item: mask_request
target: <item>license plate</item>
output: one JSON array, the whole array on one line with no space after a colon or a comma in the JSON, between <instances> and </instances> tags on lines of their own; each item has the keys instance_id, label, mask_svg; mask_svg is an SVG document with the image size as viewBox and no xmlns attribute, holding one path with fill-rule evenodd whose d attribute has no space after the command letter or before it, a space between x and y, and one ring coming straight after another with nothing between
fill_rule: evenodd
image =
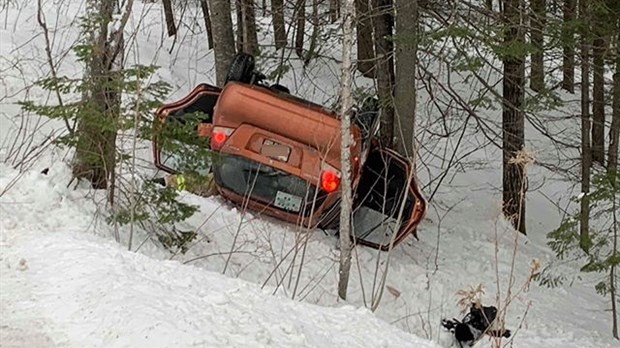
<instances>
[{"instance_id":1,"label":"license plate","mask_svg":"<svg viewBox=\"0 0 620 348\"><path fill-rule=\"evenodd\" d=\"M301 208L302 204L302 198L298 196L292 195L282 191L277 191L274 204L278 208L293 212L299 212Z\"/></svg>"},{"instance_id":2,"label":"license plate","mask_svg":"<svg viewBox=\"0 0 620 348\"><path fill-rule=\"evenodd\" d=\"M272 158L282 162L287 162L289 158L291 152L291 148L285 145L269 140L264 140L263 144L261 148L261 154L270 158Z\"/></svg>"}]
</instances>

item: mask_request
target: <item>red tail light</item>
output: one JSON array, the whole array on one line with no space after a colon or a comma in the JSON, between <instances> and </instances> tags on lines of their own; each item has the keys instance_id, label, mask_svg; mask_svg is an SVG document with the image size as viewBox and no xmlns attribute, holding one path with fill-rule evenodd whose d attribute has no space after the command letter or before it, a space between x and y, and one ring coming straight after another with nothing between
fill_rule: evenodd
<instances>
[{"instance_id":1,"label":"red tail light","mask_svg":"<svg viewBox=\"0 0 620 348\"><path fill-rule=\"evenodd\" d=\"M228 138L232 133L234 129L230 128L222 127L214 127L212 132L211 141L211 148L215 150L219 150L224 144Z\"/></svg>"},{"instance_id":2,"label":"red tail light","mask_svg":"<svg viewBox=\"0 0 620 348\"><path fill-rule=\"evenodd\" d=\"M340 177L335 173L331 171L323 171L321 174L321 188L325 191L329 193L336 191L339 188L340 184Z\"/></svg>"}]
</instances>

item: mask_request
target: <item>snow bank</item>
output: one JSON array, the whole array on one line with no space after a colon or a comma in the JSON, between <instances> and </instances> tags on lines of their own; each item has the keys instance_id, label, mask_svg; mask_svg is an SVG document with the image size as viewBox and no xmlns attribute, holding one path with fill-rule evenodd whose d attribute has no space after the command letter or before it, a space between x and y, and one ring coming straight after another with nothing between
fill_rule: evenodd
<instances>
[{"instance_id":1,"label":"snow bank","mask_svg":"<svg viewBox=\"0 0 620 348\"><path fill-rule=\"evenodd\" d=\"M20 183L18 188L6 192L0 199L3 217L1 221L2 239L1 249L2 327L3 344L19 346L116 347L425 347L432 348L436 345L406 333L380 320L367 310L352 307L328 308L293 301L260 289L257 285L172 261L158 261L140 254L121 249L118 244L76 231L74 221L89 218L60 186L55 186L43 175L31 171ZM1 191L17 173L2 167ZM56 208L62 208L61 216Z\"/></svg>"}]
</instances>

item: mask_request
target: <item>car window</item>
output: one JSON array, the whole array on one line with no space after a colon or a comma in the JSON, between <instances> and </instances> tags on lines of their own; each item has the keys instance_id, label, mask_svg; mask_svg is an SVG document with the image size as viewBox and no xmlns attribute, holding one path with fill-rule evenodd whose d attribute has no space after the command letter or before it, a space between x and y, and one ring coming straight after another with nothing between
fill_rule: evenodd
<instances>
[{"instance_id":1,"label":"car window","mask_svg":"<svg viewBox=\"0 0 620 348\"><path fill-rule=\"evenodd\" d=\"M290 213L302 213L306 216L311 214L313 208L317 209L322 203L326 197L326 193L299 177L246 158L230 155L222 154L213 162L213 170L216 182L221 186L239 195L253 199Z\"/></svg>"}]
</instances>

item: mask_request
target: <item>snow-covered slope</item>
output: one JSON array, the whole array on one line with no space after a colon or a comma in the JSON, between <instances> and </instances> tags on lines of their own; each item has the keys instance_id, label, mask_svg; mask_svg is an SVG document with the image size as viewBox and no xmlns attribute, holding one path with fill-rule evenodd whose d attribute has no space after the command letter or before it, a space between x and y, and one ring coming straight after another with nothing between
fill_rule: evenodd
<instances>
[{"instance_id":1,"label":"snow-covered slope","mask_svg":"<svg viewBox=\"0 0 620 348\"><path fill-rule=\"evenodd\" d=\"M530 186L543 188L528 193L528 237L517 235L501 217L499 185L501 181L497 151L488 147L473 151L484 141L469 133L459 153L471 153L468 165L451 172L435 196L427 219L419 229L420 240L409 239L390 254L385 290L375 314L365 310L378 296L377 282L388 265L387 254L363 247L356 248L347 304L344 308L336 296L338 252L334 236L322 231L307 231L252 213L245 213L216 197L205 199L184 192L182 199L201 208L184 226L200 233L185 255L170 253L150 237L149 231L136 229L133 242L135 252L125 251L129 234L126 228L120 230L121 246L113 242L114 230L105 223L104 194L70 182L67 150L36 147L62 125L31 115L22 115L16 102L27 98L41 102L55 100L38 88L27 88L35 80L48 74L42 37L36 19L36 1L13 1L0 16L0 160L8 162L0 166L0 252L1 346L113 346L136 347L288 346L433 347L419 336L447 345L450 339L439 326L440 318L459 316L456 291L482 284L487 291L482 297L486 304L504 303L510 287L512 296L506 314L506 326L516 332L512 339L503 343L518 348L602 348L618 346L609 333L608 301L595 293L587 278L575 278L573 284L549 290L528 282L533 259L545 264L554 259L544 242L544 235L558 223L561 212L548 201L568 197L570 186L536 165L530 171ZM129 31L133 33L127 62L161 65L155 77L173 84L172 100L180 98L199 82L213 82L213 54L207 49L198 8L187 7L182 37L176 42L166 37L159 4L136 3ZM325 31L322 55L304 71L296 59L281 81L297 93L318 102L333 102L338 84L338 42ZM68 49L78 37L76 18L84 8L81 1L43 1L46 19L53 32L54 57L64 57L58 67L60 74L79 74L81 69ZM440 175L445 163L429 160L420 170L424 184ZM34 149L21 173L11 168L29 149L25 147L16 154L13 140L29 143ZM141 144L139 165L144 176L154 175L148 144ZM420 123L438 119L421 92ZM529 138L534 151L546 155L544 139ZM450 153L454 141L433 143L434 151ZM262 43L270 42L269 19L263 19L261 27ZM420 157L432 159L426 141ZM489 348L493 343L485 339L476 347ZM579 269L569 264L564 269L577 274ZM260 62L269 69L275 60ZM43 168L50 168L47 175L39 174ZM361 86L369 82L358 77Z\"/></svg>"},{"instance_id":2,"label":"snow-covered slope","mask_svg":"<svg viewBox=\"0 0 620 348\"><path fill-rule=\"evenodd\" d=\"M75 196L61 183L53 183L44 175L30 171L19 184L0 198L1 254L0 258L2 295L0 301L2 316L1 343L3 347L294 347L407 347L436 348L435 344L406 333L375 317L370 311L349 306L338 308L325 308L298 302L279 296L272 296L268 290L261 290L257 285L172 261L159 261L121 248L118 244L80 232L93 216L80 210L81 199ZM18 173L2 165L0 191L4 189Z\"/></svg>"}]
</instances>

